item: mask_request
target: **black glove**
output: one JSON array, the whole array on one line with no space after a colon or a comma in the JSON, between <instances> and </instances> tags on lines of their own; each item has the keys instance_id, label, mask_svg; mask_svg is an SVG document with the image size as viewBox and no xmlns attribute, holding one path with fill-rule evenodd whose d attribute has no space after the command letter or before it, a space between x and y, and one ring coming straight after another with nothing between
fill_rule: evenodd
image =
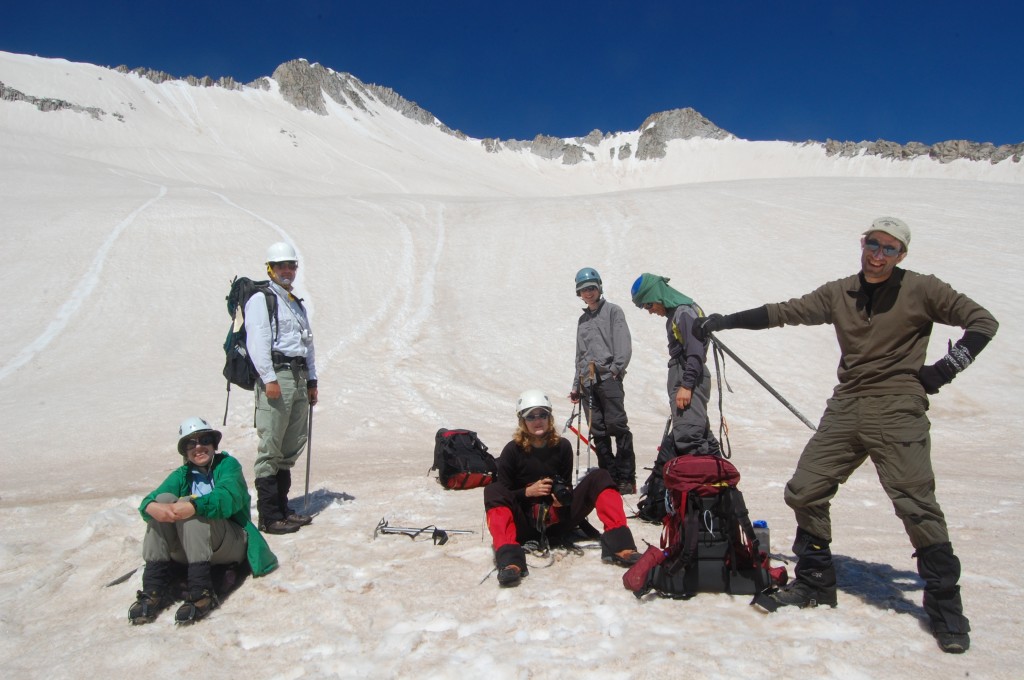
<instances>
[{"instance_id":1,"label":"black glove","mask_svg":"<svg viewBox=\"0 0 1024 680\"><path fill-rule=\"evenodd\" d=\"M932 365L919 368L918 377L927 394L935 394L939 392L940 388L950 383L958 373L966 368L971 363L973 359L969 350L959 342L955 345L950 345L948 354Z\"/></svg>"},{"instance_id":2,"label":"black glove","mask_svg":"<svg viewBox=\"0 0 1024 680\"><path fill-rule=\"evenodd\" d=\"M694 320L691 328L691 332L697 340L703 343L707 342L711 334L724 328L724 318L722 314L714 313L705 317L699 317Z\"/></svg>"}]
</instances>

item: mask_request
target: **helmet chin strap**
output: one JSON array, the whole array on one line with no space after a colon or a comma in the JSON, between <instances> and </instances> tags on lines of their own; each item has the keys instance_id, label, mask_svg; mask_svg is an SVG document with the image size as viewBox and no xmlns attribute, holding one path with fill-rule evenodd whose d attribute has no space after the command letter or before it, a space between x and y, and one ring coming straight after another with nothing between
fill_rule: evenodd
<instances>
[{"instance_id":1,"label":"helmet chin strap","mask_svg":"<svg viewBox=\"0 0 1024 680\"><path fill-rule=\"evenodd\" d=\"M267 263L267 271L268 275L272 280L280 285L290 292L292 288L294 281L284 280L276 276L273 270L271 263Z\"/></svg>"}]
</instances>

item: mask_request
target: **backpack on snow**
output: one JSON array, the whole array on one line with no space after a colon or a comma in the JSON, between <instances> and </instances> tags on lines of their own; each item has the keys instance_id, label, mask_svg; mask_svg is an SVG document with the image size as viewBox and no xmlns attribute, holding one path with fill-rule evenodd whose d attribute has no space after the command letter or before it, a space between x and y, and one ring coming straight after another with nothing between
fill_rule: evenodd
<instances>
[{"instance_id":1,"label":"backpack on snow","mask_svg":"<svg viewBox=\"0 0 1024 680\"><path fill-rule=\"evenodd\" d=\"M444 488L455 490L468 489L486 486L494 481L497 470L496 461L474 432L463 429L450 429L440 428L435 435L434 462L430 470L438 470L438 481Z\"/></svg>"},{"instance_id":2,"label":"backpack on snow","mask_svg":"<svg viewBox=\"0 0 1024 680\"><path fill-rule=\"evenodd\" d=\"M754 595L754 603L773 609L772 601L764 593L787 582L788 576L784 567L772 567L770 563L767 527L755 532L741 492L736 487L741 476L732 462L716 456L684 455L668 461L664 467L664 481L669 508L664 520L660 548L651 546L638 563L629 569L623 577L624 586L640 598L652 590L663 596L685 600L700 592L710 592Z\"/></svg>"},{"instance_id":3,"label":"backpack on snow","mask_svg":"<svg viewBox=\"0 0 1024 680\"><path fill-rule=\"evenodd\" d=\"M223 347L225 354L225 364L222 372L227 381L227 397L225 406L224 425L226 422L231 385L233 384L252 392L259 376L249 356L246 346L246 332L244 314L245 305L254 294L262 293L266 301L268 315L272 322L272 327L277 328L277 296L270 289L270 281L254 281L245 277L235 277L232 281L230 291L226 297L228 314L232 319Z\"/></svg>"}]
</instances>

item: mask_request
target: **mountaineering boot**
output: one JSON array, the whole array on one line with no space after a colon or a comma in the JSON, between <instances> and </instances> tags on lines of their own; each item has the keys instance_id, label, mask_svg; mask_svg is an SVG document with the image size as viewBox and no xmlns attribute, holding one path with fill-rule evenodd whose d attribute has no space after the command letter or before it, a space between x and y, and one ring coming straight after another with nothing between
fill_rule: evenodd
<instances>
[{"instance_id":1,"label":"mountaineering boot","mask_svg":"<svg viewBox=\"0 0 1024 680\"><path fill-rule=\"evenodd\" d=\"M518 565L512 564L499 569L497 576L497 580L500 587L508 588L517 586L521 581L522 576L526 575Z\"/></svg>"},{"instance_id":2,"label":"mountaineering boot","mask_svg":"<svg viewBox=\"0 0 1024 680\"><path fill-rule=\"evenodd\" d=\"M194 593L190 591L184 602L178 609L175 615L175 623L181 625L189 625L203 618L219 605L219 601L215 593L211 590L202 590Z\"/></svg>"},{"instance_id":3,"label":"mountaineering boot","mask_svg":"<svg viewBox=\"0 0 1024 680\"><path fill-rule=\"evenodd\" d=\"M153 622L161 612L169 606L171 601L170 597L166 593L150 592L141 590L137 592L137 600L129 607L129 621L134 625L140 625Z\"/></svg>"},{"instance_id":4,"label":"mountaineering boot","mask_svg":"<svg viewBox=\"0 0 1024 680\"><path fill-rule=\"evenodd\" d=\"M172 600L168 592L170 578L171 562L167 561L146 562L143 573L143 589L137 592L136 601L129 607L129 621L134 625L140 625L150 623L156 619L160 612L167 608Z\"/></svg>"},{"instance_id":5,"label":"mountaineering boot","mask_svg":"<svg viewBox=\"0 0 1024 680\"><path fill-rule=\"evenodd\" d=\"M279 508L278 481L276 476L268 476L255 479L255 485L257 493L257 510L259 517L259 531L270 534L284 534L297 532L300 526L286 521Z\"/></svg>"},{"instance_id":6,"label":"mountaineering boot","mask_svg":"<svg viewBox=\"0 0 1024 680\"><path fill-rule=\"evenodd\" d=\"M288 501L288 496L291 486L291 469L283 469L278 471L276 475L277 481L278 505L279 511L286 522L301 527L310 524L314 519L310 516L301 514L294 512L289 508Z\"/></svg>"},{"instance_id":7,"label":"mountaineering boot","mask_svg":"<svg viewBox=\"0 0 1024 680\"><path fill-rule=\"evenodd\" d=\"M790 584L770 594L771 598L781 606L816 607L820 605L827 605L833 608L837 606L836 580L834 566L823 571L799 572L799 566L796 579Z\"/></svg>"},{"instance_id":8,"label":"mountaineering boot","mask_svg":"<svg viewBox=\"0 0 1024 680\"><path fill-rule=\"evenodd\" d=\"M628 568L640 560L641 555L637 550L632 534L628 526L621 526L607 531L602 535L600 541L602 549L602 562Z\"/></svg>"},{"instance_id":9,"label":"mountaineering boot","mask_svg":"<svg viewBox=\"0 0 1024 680\"><path fill-rule=\"evenodd\" d=\"M795 569L795 580L785 587L774 592L769 595L779 606L816 607L820 605L837 606L836 575L828 542L813 536L798 528L793 549L799 560Z\"/></svg>"},{"instance_id":10,"label":"mountaineering boot","mask_svg":"<svg viewBox=\"0 0 1024 680\"><path fill-rule=\"evenodd\" d=\"M219 601L213 589L212 566L210 562L197 562L188 564L188 592L185 598L185 602L180 606L175 615L175 623L180 624L190 624L202 618L219 605Z\"/></svg>"},{"instance_id":11,"label":"mountaineering boot","mask_svg":"<svg viewBox=\"0 0 1024 680\"><path fill-rule=\"evenodd\" d=\"M960 589L957 583L960 576L960 562L953 552L951 543L947 542L925 547L917 550L918 572L925 582L923 604L925 610L929 617L932 632L940 648L947 653L962 653L968 650L970 645L969 631L970 627L968 619L963 615Z\"/></svg>"},{"instance_id":12,"label":"mountaineering boot","mask_svg":"<svg viewBox=\"0 0 1024 680\"><path fill-rule=\"evenodd\" d=\"M499 587L508 588L518 586L524 576L529 574L525 560L525 550L521 545L514 543L509 543L498 548L495 552L495 561L498 571L497 579Z\"/></svg>"},{"instance_id":13,"label":"mountaineering boot","mask_svg":"<svg viewBox=\"0 0 1024 680\"><path fill-rule=\"evenodd\" d=\"M635 495L637 491L635 480L621 480L616 482L617 489L620 495Z\"/></svg>"}]
</instances>

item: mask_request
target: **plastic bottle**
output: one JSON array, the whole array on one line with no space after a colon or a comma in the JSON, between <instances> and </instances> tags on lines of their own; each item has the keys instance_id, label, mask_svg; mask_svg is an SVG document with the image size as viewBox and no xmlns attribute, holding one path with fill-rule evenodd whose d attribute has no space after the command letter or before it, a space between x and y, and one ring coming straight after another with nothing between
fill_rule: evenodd
<instances>
[{"instance_id":1,"label":"plastic bottle","mask_svg":"<svg viewBox=\"0 0 1024 680\"><path fill-rule=\"evenodd\" d=\"M771 549L770 538L770 533L767 521L763 520L757 520L752 523L755 536L757 537L759 544L759 550L769 553Z\"/></svg>"}]
</instances>

